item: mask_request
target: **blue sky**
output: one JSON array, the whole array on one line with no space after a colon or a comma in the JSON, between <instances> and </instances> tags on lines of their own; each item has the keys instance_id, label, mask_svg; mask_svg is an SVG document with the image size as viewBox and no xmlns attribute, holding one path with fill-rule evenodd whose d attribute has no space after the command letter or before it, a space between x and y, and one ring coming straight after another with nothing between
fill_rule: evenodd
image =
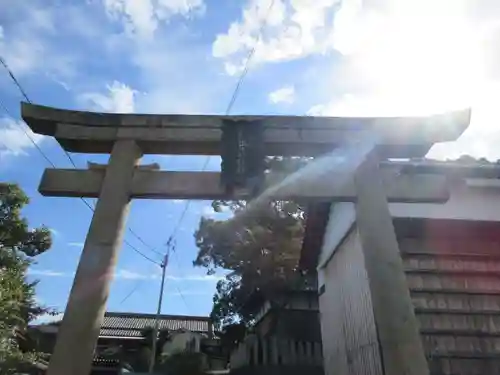
<instances>
[{"instance_id":1,"label":"blue sky","mask_svg":"<svg viewBox=\"0 0 500 375\"><path fill-rule=\"evenodd\" d=\"M0 53L35 103L63 108L116 112L173 113L224 113L250 50L255 47L255 52L232 114L386 115L425 114L472 105L473 116L470 128L456 143L436 146L429 155L436 158L455 158L464 153L493 160L500 157L498 146L500 140L498 99L500 92L500 10L493 0L404 0L275 0L271 8L271 0L52 0L0 0ZM0 180L19 183L32 200L24 212L33 226L43 224L53 229L54 247L36 261L30 277L40 279L38 295L41 302L63 311L92 214L78 199L44 198L38 194L37 187L46 163L20 129L19 104L22 97L4 70L0 69L0 101L10 113L0 110ZM207 277L202 270L191 267L197 251L192 235L202 215L213 215L208 202L192 202L177 237L177 256L172 257L168 269L163 313L203 315L209 313L217 276ZM150 312L155 310L159 286L159 270L124 245L108 304L108 310ZM134 201L128 223L147 243L161 251L185 204L181 201ZM144 162L159 162L164 170L199 170L206 160L202 157L168 157L155 155L144 158ZM32 135L39 146L58 167L72 167L54 139ZM104 156L74 154L74 159L80 168L86 168L86 161L105 162ZM128 232L126 239L151 257L157 257ZM215 157L210 160L209 170L218 170L220 161ZM136 287L136 292L121 302Z\"/></svg>"}]
</instances>

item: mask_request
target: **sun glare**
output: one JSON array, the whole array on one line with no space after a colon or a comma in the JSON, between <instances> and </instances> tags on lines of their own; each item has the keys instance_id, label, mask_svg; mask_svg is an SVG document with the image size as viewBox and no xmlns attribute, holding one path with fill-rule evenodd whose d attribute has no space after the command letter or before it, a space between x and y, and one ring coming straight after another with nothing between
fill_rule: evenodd
<instances>
[{"instance_id":1,"label":"sun glare","mask_svg":"<svg viewBox=\"0 0 500 375\"><path fill-rule=\"evenodd\" d=\"M402 10L398 8L393 13L385 14L372 12L355 21L356 33L338 41L345 49L341 50L348 62L347 72L350 76L356 75L362 94L346 95L334 110L341 115L352 115L352 112L361 112L371 115L423 115L468 107L477 103L486 82L485 71L486 67L484 59L485 53L481 32L468 20L466 11L450 13L451 5L438 10L434 13L422 12L415 8Z\"/></svg>"}]
</instances>

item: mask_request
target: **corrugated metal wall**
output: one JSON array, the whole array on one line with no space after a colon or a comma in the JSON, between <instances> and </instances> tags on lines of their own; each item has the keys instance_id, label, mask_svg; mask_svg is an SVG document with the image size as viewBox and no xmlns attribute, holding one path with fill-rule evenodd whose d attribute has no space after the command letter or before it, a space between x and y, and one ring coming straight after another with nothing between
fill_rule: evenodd
<instances>
[{"instance_id":1,"label":"corrugated metal wall","mask_svg":"<svg viewBox=\"0 0 500 375\"><path fill-rule=\"evenodd\" d=\"M326 283L325 291L320 297L320 305L325 375L379 375L383 373L371 300L366 272L364 266L364 260L360 242L356 230L352 230L337 250L324 270Z\"/></svg>"},{"instance_id":2,"label":"corrugated metal wall","mask_svg":"<svg viewBox=\"0 0 500 375\"><path fill-rule=\"evenodd\" d=\"M500 244L471 241L467 251L463 243L453 243L453 238L439 242L412 238L400 238L399 241L406 270L408 283L420 325L423 342L432 375L487 375L500 374Z\"/></svg>"}]
</instances>

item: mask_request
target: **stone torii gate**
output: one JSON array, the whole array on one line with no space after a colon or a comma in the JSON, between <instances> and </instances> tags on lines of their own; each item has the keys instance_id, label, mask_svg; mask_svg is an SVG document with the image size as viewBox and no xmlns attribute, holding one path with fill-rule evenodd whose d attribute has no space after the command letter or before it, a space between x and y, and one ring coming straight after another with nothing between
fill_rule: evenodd
<instances>
[{"instance_id":1,"label":"stone torii gate","mask_svg":"<svg viewBox=\"0 0 500 375\"><path fill-rule=\"evenodd\" d=\"M67 152L110 154L109 164L82 170L70 169L45 169L39 189L44 196L85 197L98 198L48 371L48 375L88 375L105 310L109 289L122 240L130 199L206 199L229 198L220 184L220 174L212 172L171 172L139 167L142 154L220 155L223 121L238 121L259 122L264 130L264 144L267 155L317 156L330 151L346 142L356 133L372 132L382 140L361 166L352 180L340 191L333 193L325 181L314 181L315 189L287 190L286 194L277 193L274 198L284 199L297 197L320 200L357 201L359 225L375 251L383 250L377 260L380 267L373 267L370 276L381 293L390 292L390 298L385 298L386 308L407 317L404 321L387 319L379 328L382 337L388 337L397 351L406 374L425 374L426 365L410 299L405 286L402 265L395 260L399 255L386 200L397 202L444 202L449 198L444 176L428 175L399 175L398 171L379 169L378 158L403 158L423 156L434 142L454 141L468 126L470 115L468 110L427 117L401 118L354 118L267 116L152 115L120 114L106 114L63 110L22 103L22 116L35 133L53 136ZM237 198L246 198L244 193Z\"/></svg>"}]
</instances>

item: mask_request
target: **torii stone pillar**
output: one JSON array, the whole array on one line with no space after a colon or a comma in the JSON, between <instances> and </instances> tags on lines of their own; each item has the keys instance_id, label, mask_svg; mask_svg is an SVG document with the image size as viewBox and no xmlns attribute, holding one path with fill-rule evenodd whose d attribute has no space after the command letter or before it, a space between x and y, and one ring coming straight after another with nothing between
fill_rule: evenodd
<instances>
[{"instance_id":1,"label":"torii stone pillar","mask_svg":"<svg viewBox=\"0 0 500 375\"><path fill-rule=\"evenodd\" d=\"M93 354L104 314L110 285L122 240L124 225L130 198L189 199L230 199L219 185L220 174L211 172L173 172L146 170L136 167L142 154L219 155L222 123L226 121L259 121L263 124L265 149L269 155L300 156L316 156L329 151L350 139L353 131L375 133L382 140L376 150L385 157L406 157L423 156L434 142L455 140L469 124L470 111L466 110L423 118L323 118L284 116L215 116L102 114L61 110L22 103L22 116L35 133L54 136L65 150L70 152L111 153L110 161L106 168L92 168L88 170L70 170L46 169L39 190L46 196L91 197L99 198L85 244L48 371L48 375L89 375ZM335 177L328 173L310 182L309 187L300 186L300 190L285 188L269 198L282 199L304 198L318 200L359 201L360 215L364 217L371 207L382 211L387 199L396 202L444 202L448 197L445 180L439 176L417 175L398 175L397 171L378 172L378 168L374 168L375 175L366 174L377 179L377 194L371 194L361 183L372 183L369 177L359 177L345 186L342 191L331 192L329 181ZM363 223L366 241L378 241L370 257L377 263L376 251L384 242L381 236L393 231L392 225L387 226L383 219L375 226L376 217L368 215ZM374 284L381 302L384 288L400 281L400 274L381 276L379 271L386 267L381 261L381 268L373 267L373 273L379 282ZM386 319L384 329L395 353L401 337L396 331L405 326L397 323L393 324ZM395 288L389 302L396 307L399 297L402 311L407 311L407 298L400 288ZM408 369L412 360L406 351L399 369ZM392 242L384 260L397 250ZM419 375L423 372L410 372Z\"/></svg>"},{"instance_id":2,"label":"torii stone pillar","mask_svg":"<svg viewBox=\"0 0 500 375\"><path fill-rule=\"evenodd\" d=\"M130 187L135 168L141 158L141 151L134 140L118 140L113 147L91 223L86 239L69 298L53 355L52 354L47 375L80 374L90 374L93 354L105 311L109 292L109 288L114 272L119 250L122 244L124 226L128 211L130 199Z\"/></svg>"},{"instance_id":3,"label":"torii stone pillar","mask_svg":"<svg viewBox=\"0 0 500 375\"><path fill-rule=\"evenodd\" d=\"M373 313L377 328L379 343L384 365L384 375L429 375L429 370L422 343L417 320L407 284L404 266L402 261L384 186L381 177L377 153L373 151L359 167L355 174L355 182L357 195L356 210L356 220L365 260L364 265L369 282L370 293L373 306Z\"/></svg>"}]
</instances>

